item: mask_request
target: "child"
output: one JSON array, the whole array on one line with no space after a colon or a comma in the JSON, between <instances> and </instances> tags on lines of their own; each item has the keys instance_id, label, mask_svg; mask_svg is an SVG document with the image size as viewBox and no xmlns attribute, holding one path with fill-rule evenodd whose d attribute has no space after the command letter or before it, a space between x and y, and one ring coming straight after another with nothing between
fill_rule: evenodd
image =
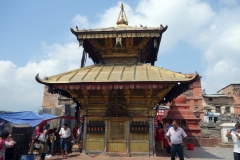
<instances>
[{"instance_id":1,"label":"child","mask_svg":"<svg viewBox=\"0 0 240 160\"><path fill-rule=\"evenodd\" d=\"M40 145L40 143L38 139L34 145L34 152L32 152L36 155L40 154L39 153Z\"/></svg>"}]
</instances>

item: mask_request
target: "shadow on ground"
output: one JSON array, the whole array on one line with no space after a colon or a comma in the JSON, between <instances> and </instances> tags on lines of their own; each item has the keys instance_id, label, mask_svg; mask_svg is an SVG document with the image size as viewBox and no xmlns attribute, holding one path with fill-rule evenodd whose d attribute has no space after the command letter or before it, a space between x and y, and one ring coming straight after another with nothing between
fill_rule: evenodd
<instances>
[{"instance_id":1,"label":"shadow on ground","mask_svg":"<svg viewBox=\"0 0 240 160\"><path fill-rule=\"evenodd\" d=\"M233 159L233 149L229 148L212 147L195 147L194 150L187 150L187 147L184 151L185 156L189 158L208 159L214 159L218 160L223 159Z\"/></svg>"},{"instance_id":2,"label":"shadow on ground","mask_svg":"<svg viewBox=\"0 0 240 160\"><path fill-rule=\"evenodd\" d=\"M234 149L229 148L211 147L195 147L194 150L188 150L186 146L184 149L184 157L190 159L204 159L208 160L210 159L214 160L214 159L218 160L225 159L233 159L233 156L232 151ZM169 157L170 159L171 155L167 153L166 154L166 150L162 151L156 151L156 157Z\"/></svg>"},{"instance_id":3,"label":"shadow on ground","mask_svg":"<svg viewBox=\"0 0 240 160\"><path fill-rule=\"evenodd\" d=\"M60 154L52 156L49 160L62 160L67 158L62 158ZM68 155L68 157L69 159L78 157L80 154L74 153L72 153ZM46 158L45 157L45 159L46 159Z\"/></svg>"}]
</instances>

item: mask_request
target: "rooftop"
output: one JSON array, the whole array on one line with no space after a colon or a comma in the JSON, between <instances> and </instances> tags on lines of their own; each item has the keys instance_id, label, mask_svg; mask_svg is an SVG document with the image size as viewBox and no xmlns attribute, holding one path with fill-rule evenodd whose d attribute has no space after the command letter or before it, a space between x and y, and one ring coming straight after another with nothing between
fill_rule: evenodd
<instances>
[{"instance_id":1,"label":"rooftop","mask_svg":"<svg viewBox=\"0 0 240 160\"><path fill-rule=\"evenodd\" d=\"M228 95L223 94L204 94L201 96L206 97L233 97Z\"/></svg>"},{"instance_id":2,"label":"rooftop","mask_svg":"<svg viewBox=\"0 0 240 160\"><path fill-rule=\"evenodd\" d=\"M60 74L49 77L45 77L44 80L40 79L37 74L36 79L39 83L47 84L58 83L85 83L114 82L176 82L174 83L183 82L181 83L187 82L187 83L191 80L195 79L198 74L191 75L187 74L182 74L178 72L174 72L163 68L160 68L146 64L141 63L133 64L123 64L119 63L117 64L113 63L108 65L97 64L74 70Z\"/></svg>"},{"instance_id":3,"label":"rooftop","mask_svg":"<svg viewBox=\"0 0 240 160\"><path fill-rule=\"evenodd\" d=\"M216 92L218 93L224 89L230 86L240 86L240 83L234 83L230 84L224 87L218 91Z\"/></svg>"}]
</instances>

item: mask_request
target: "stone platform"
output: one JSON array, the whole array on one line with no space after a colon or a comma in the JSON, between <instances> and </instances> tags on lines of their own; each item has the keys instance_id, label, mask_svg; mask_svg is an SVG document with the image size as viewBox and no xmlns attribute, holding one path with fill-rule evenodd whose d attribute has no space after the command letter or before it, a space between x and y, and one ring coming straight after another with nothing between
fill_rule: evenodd
<instances>
[{"instance_id":1,"label":"stone platform","mask_svg":"<svg viewBox=\"0 0 240 160\"><path fill-rule=\"evenodd\" d=\"M225 160L233 160L233 149L231 148L211 147L194 147L194 150L187 150L186 146L184 150L185 160L220 160L218 159ZM100 160L107 160L105 159L114 160L120 160L124 159L129 160L147 160L152 159L169 160L170 158L170 154L168 154L164 151L158 151L156 156L150 157L140 157L142 156L136 157L105 157L92 155L86 156L80 156L80 154L73 153L68 156L68 160L80 160L78 159L85 160L89 160L94 158ZM54 155L48 160L62 160L61 155Z\"/></svg>"}]
</instances>

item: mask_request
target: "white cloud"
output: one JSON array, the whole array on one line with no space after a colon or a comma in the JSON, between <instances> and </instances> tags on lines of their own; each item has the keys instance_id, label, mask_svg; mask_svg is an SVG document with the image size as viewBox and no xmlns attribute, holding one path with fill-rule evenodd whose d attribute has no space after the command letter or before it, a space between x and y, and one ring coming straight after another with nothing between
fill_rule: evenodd
<instances>
[{"instance_id":1,"label":"white cloud","mask_svg":"<svg viewBox=\"0 0 240 160\"><path fill-rule=\"evenodd\" d=\"M7 85L8 81L11 80L11 75L12 77L11 73L16 69L16 66L10 61L0 61L0 67L1 65L0 74L0 84L5 85Z\"/></svg>"},{"instance_id":2,"label":"white cloud","mask_svg":"<svg viewBox=\"0 0 240 160\"><path fill-rule=\"evenodd\" d=\"M229 9L223 8L225 9L220 10L218 14L214 17L209 25L206 29L199 33L195 41L192 42L202 48L205 66L205 70L203 76L203 85L205 89L209 92L214 93L227 85L233 83L240 83L240 73L239 75L240 65L239 61L240 57L240 19L238 15L240 15L240 7L239 6Z\"/></svg>"},{"instance_id":3,"label":"white cloud","mask_svg":"<svg viewBox=\"0 0 240 160\"><path fill-rule=\"evenodd\" d=\"M224 6L225 5L229 7L233 7L238 5L238 1L236 0L221 0L220 3Z\"/></svg>"},{"instance_id":4,"label":"white cloud","mask_svg":"<svg viewBox=\"0 0 240 160\"><path fill-rule=\"evenodd\" d=\"M82 48L78 49L78 44L73 42L62 45L58 44L49 45L45 43L42 44L42 50L44 59L39 62L30 61L23 67L18 67L9 61L0 61L0 89L2 94L1 97L1 105L5 108L9 110L17 111L26 110L35 110L40 107L41 107L43 94L43 85L36 82L34 77L39 72L41 79L45 76L50 76L69 71L80 67L80 63L82 52ZM87 65L92 64L91 60L89 58L87 61Z\"/></svg>"},{"instance_id":5,"label":"white cloud","mask_svg":"<svg viewBox=\"0 0 240 160\"><path fill-rule=\"evenodd\" d=\"M158 26L161 24L169 26L168 30L164 33L162 42L161 43L161 51L159 56L175 47L181 41L185 41L196 49L198 53L202 51L202 55L196 55L196 57L202 57L203 63L197 65L202 65L203 70L199 73L203 73L202 84L205 89L210 92L215 92L229 83L238 83L240 78L236 75L240 65L238 61L240 58L239 50L240 44L240 19L239 17L240 13L239 4L234 0L223 0L219 2L220 9L216 11L212 9L210 4L205 1L195 0L181 0L183 1L175 0L168 1L160 0L142 0L137 4L136 8L131 8L128 4L124 2L129 24L133 26L142 24L144 26ZM91 25L95 27L104 27L115 26L119 12L120 1L117 5L105 10L99 17L101 19L97 22ZM216 79L222 79L213 85L211 82L216 81ZM219 67L219 64L225 65L224 68ZM227 75L228 78L222 78L223 75ZM178 55L182 53L174 53Z\"/></svg>"},{"instance_id":6,"label":"white cloud","mask_svg":"<svg viewBox=\"0 0 240 160\"><path fill-rule=\"evenodd\" d=\"M228 85L231 83L239 83L240 77L240 69L239 65L235 65L237 64L231 59L224 59L222 60L221 60L212 65L212 67L207 68L204 75L207 77L204 81L203 83L205 90L206 88L207 93L213 93L213 89L215 89L215 92Z\"/></svg>"},{"instance_id":7,"label":"white cloud","mask_svg":"<svg viewBox=\"0 0 240 160\"><path fill-rule=\"evenodd\" d=\"M78 15L75 16L72 21L72 25L74 26L78 26L79 30L83 30L82 29L91 27L91 22L88 21L87 17L83 16L78 14ZM75 30L75 27L74 28Z\"/></svg>"},{"instance_id":8,"label":"white cloud","mask_svg":"<svg viewBox=\"0 0 240 160\"><path fill-rule=\"evenodd\" d=\"M240 57L240 19L238 15L240 15L240 9L236 1L221 1L222 4L227 3L227 7L223 7L215 12L208 3L198 0L173 0L169 1L161 0L140 0L136 7L131 8L128 3L124 3L129 25L133 26L137 25L158 26L161 24L170 26L164 34L161 44L161 50L160 54L165 54L177 45L180 41L184 41L194 47L198 53L200 50L202 54L195 57L202 57L203 63L203 72L202 84L208 93L217 91L230 83L239 83L240 77L239 75L240 65L239 61ZM0 61L0 89L3 94L1 104L11 106L10 110L14 110L13 106L19 105L21 109L26 106L35 107L41 106L43 93L43 85L37 83L33 77L39 72L41 77L55 75L73 69L79 68L82 53L82 49L78 49L78 45L75 38L71 42L64 44L50 44L42 43L42 53L43 60L37 61L30 61L23 67L18 67L10 61ZM103 13L98 15L99 22L92 22L83 15L76 15L71 22L71 25L75 27L77 24L79 29L86 28L91 28L110 27L115 26L120 9L119 10L120 3L105 10ZM86 64L91 64L90 59ZM182 53L173 53L177 55Z\"/></svg>"},{"instance_id":9,"label":"white cloud","mask_svg":"<svg viewBox=\"0 0 240 160\"><path fill-rule=\"evenodd\" d=\"M182 0L184 1L174 0L169 1L161 0L141 0L135 8L131 8L128 4L124 2L125 11L127 15L130 26L140 25L152 27L158 27L161 23L165 26L168 25L169 29L165 32L163 36L163 40L161 46L161 52L160 54L167 50L171 50L180 40L185 40L188 38L194 37L197 32L203 27L210 22L215 14L211 9L210 5L206 3L202 2L198 0ZM105 10L102 14L98 15L99 21L91 24L91 28L95 28L110 27L116 26L117 19L120 11L119 5L120 7L121 1L117 5ZM78 14L73 21L73 25L78 24L89 27L90 22Z\"/></svg>"}]
</instances>

